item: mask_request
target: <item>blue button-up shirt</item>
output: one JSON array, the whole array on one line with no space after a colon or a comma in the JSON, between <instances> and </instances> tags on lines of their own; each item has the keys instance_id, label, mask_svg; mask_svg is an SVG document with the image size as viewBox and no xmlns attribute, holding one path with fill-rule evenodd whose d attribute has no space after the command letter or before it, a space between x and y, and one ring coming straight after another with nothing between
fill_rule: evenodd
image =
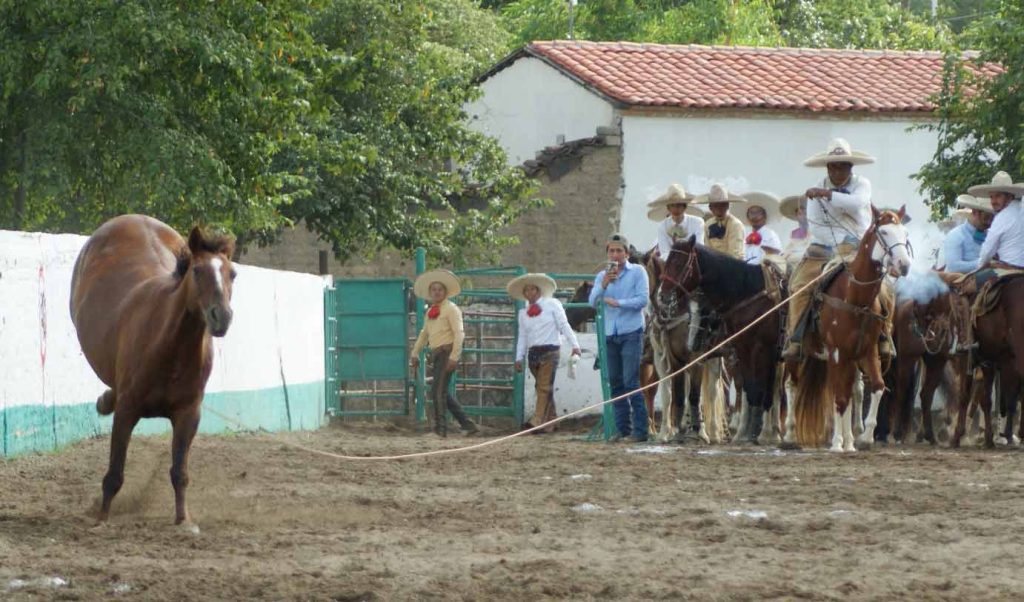
<instances>
[{"instance_id":1,"label":"blue button-up shirt","mask_svg":"<svg viewBox=\"0 0 1024 602\"><path fill-rule=\"evenodd\" d=\"M982 243L974 239L976 228L967 221L953 229L948 233L944 242L945 269L949 272L969 273L975 270L981 249Z\"/></svg>"},{"instance_id":2,"label":"blue button-up shirt","mask_svg":"<svg viewBox=\"0 0 1024 602\"><path fill-rule=\"evenodd\" d=\"M589 297L589 304L596 308L607 297L614 298L619 304L618 308L606 304L604 315L606 336L626 334L644 329L643 309L647 306L649 292L648 287L648 277L645 267L627 262L616 280L611 282L605 290L602 285L606 270L599 272L595 278L594 285Z\"/></svg>"}]
</instances>

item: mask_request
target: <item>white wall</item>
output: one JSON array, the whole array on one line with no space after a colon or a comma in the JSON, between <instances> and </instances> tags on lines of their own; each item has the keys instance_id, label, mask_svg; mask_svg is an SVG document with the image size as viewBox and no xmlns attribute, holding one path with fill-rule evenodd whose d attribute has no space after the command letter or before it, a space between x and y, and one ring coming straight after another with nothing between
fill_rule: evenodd
<instances>
[{"instance_id":1,"label":"white wall","mask_svg":"<svg viewBox=\"0 0 1024 602\"><path fill-rule=\"evenodd\" d=\"M611 105L539 59L527 57L521 59L481 83L483 96L466 106L470 128L495 137L507 153L510 165L519 165L534 158L538 151L556 144L559 135L564 135L565 141L596 136L597 126L614 126L614 112Z\"/></svg>"},{"instance_id":2,"label":"white wall","mask_svg":"<svg viewBox=\"0 0 1024 602\"><path fill-rule=\"evenodd\" d=\"M70 284L73 265L86 236L0 231L0 409L22 406L65 406L93 402L106 388L93 373L83 355L69 313ZM215 340L214 368L205 392L249 391L324 381L323 338L323 280L318 276L270 270L236 264L238 273L233 292L234 319L227 336Z\"/></svg>"},{"instance_id":3,"label":"white wall","mask_svg":"<svg viewBox=\"0 0 1024 602\"><path fill-rule=\"evenodd\" d=\"M576 378L570 378L568 374L568 363L572 350L572 345L562 336L559 364L554 385L554 394L556 409L559 416L599 402L604 399L601 383L600 371L592 369L598 353L598 345L595 333L576 333L582 352L581 359L578 364ZM525 378L524 391L524 420L529 420L536 408L536 397L535 380L524 365ZM598 407L583 414L599 414L604 410Z\"/></svg>"},{"instance_id":4,"label":"white wall","mask_svg":"<svg viewBox=\"0 0 1024 602\"><path fill-rule=\"evenodd\" d=\"M856 167L854 172L866 176L872 183L874 204L898 207L904 203L913 220L909 226L918 266L931 266L930 251L940 245L942 236L935 225L927 222L930 212L917 191L918 183L909 177L933 156L936 146L935 134L923 131L906 131L911 122L903 121L772 118L738 118L658 117L625 115L622 120L624 193L621 229L639 249L649 248L655 240L655 224L647 220L645 204L663 193L672 182L678 182L694 195L706 192L714 182L722 182L733 192L766 191L779 197L802 192L826 176L824 167L814 169L803 166L804 159L825 149L829 141L836 137L845 137L854 148L874 155L876 164ZM776 231L786 239L796 223L784 219Z\"/></svg>"}]
</instances>

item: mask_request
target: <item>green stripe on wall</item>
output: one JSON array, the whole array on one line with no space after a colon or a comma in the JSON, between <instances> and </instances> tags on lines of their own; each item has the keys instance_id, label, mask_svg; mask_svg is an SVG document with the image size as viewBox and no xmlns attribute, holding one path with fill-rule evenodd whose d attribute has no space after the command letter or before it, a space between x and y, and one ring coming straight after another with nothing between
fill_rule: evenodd
<instances>
[{"instance_id":1,"label":"green stripe on wall","mask_svg":"<svg viewBox=\"0 0 1024 602\"><path fill-rule=\"evenodd\" d=\"M264 429L269 431L292 430L313 430L327 423L324 395L325 384L321 381L287 386L287 393L280 387L250 391L232 391L207 394L204 399L200 432L210 434L232 431ZM54 450L82 439L109 434L113 417L100 417L95 410L95 401L86 403L60 406L18 406L4 409L0 429L2 440L2 456L11 457L24 453ZM170 422L164 418L142 419L133 431L135 435L163 434L170 431Z\"/></svg>"}]
</instances>

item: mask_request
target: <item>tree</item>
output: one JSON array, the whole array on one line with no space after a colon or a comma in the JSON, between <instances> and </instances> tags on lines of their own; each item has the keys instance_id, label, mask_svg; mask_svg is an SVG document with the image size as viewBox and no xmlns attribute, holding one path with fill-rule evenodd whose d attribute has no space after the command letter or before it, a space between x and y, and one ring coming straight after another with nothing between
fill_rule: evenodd
<instances>
[{"instance_id":1,"label":"tree","mask_svg":"<svg viewBox=\"0 0 1024 602\"><path fill-rule=\"evenodd\" d=\"M292 64L294 56L311 56L315 49L304 32L305 16L296 3L278 2L262 5L243 0L196 3L113 3L96 0L43 0L35 2L6 1L0 4L0 149L0 227L87 232L112 215L132 210L157 215L181 229L196 221L215 222L236 231L265 229L280 223L275 210L308 188L304 177L275 168L274 158L286 149L302 147L301 123L310 118L307 76Z\"/></svg>"},{"instance_id":2,"label":"tree","mask_svg":"<svg viewBox=\"0 0 1024 602\"><path fill-rule=\"evenodd\" d=\"M959 52L949 52L947 60L942 91L937 100L938 122L922 126L937 133L938 141L936 154L914 177L921 182L920 190L928 200L934 216L943 216L954 202L957 195L965 192L969 186L989 181L996 170L1004 170L1019 180L1024 162L1024 126L1021 114L1021 100L1024 95L1024 47L1020 45L1019 32L1024 30L1024 8L1016 2L1003 2L996 13L982 18L966 31L964 43L980 49L980 54L965 62Z\"/></svg>"}]
</instances>

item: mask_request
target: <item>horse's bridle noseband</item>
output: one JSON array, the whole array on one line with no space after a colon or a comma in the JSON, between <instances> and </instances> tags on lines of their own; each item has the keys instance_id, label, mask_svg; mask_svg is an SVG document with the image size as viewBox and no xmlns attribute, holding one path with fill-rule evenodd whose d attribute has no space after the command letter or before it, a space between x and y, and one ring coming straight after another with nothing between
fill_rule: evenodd
<instances>
[{"instance_id":1,"label":"horse's bridle noseband","mask_svg":"<svg viewBox=\"0 0 1024 602\"><path fill-rule=\"evenodd\" d=\"M691 274L695 272L697 275L697 281L700 282L700 268L697 259L697 253L692 249L688 252L672 248L669 253L685 253L687 256L687 261L682 274L682 281L686 281ZM693 296L696 289L692 290L687 289L682 283L671 276L667 268L667 261L666 268L662 274L661 278L662 282L666 282L680 290L689 297Z\"/></svg>"}]
</instances>

